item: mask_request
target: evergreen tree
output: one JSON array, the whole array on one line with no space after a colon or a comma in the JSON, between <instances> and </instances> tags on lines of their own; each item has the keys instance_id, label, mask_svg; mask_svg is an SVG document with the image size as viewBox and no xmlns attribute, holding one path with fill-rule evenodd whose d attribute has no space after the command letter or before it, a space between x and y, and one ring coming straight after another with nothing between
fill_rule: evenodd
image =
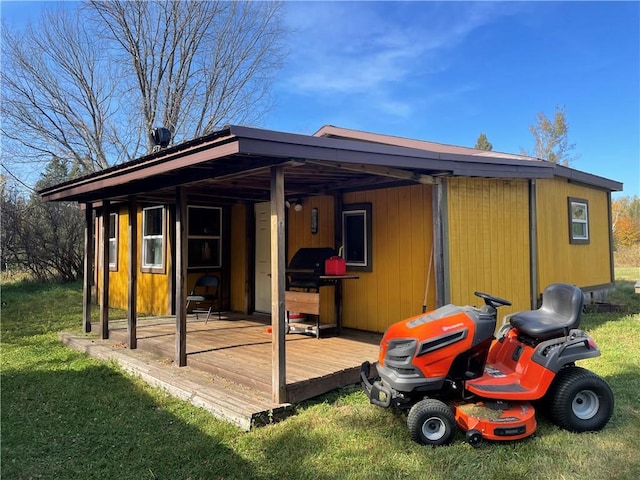
<instances>
[{"instance_id":1,"label":"evergreen tree","mask_svg":"<svg viewBox=\"0 0 640 480\"><path fill-rule=\"evenodd\" d=\"M480 133L480 134L477 140L474 148L488 151L492 151L493 147L492 143L488 141L487 137L484 133Z\"/></svg>"}]
</instances>

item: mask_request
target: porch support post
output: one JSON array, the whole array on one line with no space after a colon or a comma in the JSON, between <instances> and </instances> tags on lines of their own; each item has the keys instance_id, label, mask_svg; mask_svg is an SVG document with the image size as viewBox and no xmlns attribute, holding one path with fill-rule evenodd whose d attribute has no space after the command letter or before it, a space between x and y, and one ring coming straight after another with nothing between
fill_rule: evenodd
<instances>
[{"instance_id":1,"label":"porch support post","mask_svg":"<svg viewBox=\"0 0 640 480\"><path fill-rule=\"evenodd\" d=\"M536 179L529 180L529 212L530 258L530 304L532 309L537 309L539 292L538 287L538 253L537 230L537 207L536 184Z\"/></svg>"},{"instance_id":2,"label":"porch support post","mask_svg":"<svg viewBox=\"0 0 640 480\"><path fill-rule=\"evenodd\" d=\"M102 225L100 243L100 248L102 263L101 291L100 296L101 301L100 308L100 317L101 339L109 339L109 250L110 220L110 203L108 199L103 201Z\"/></svg>"},{"instance_id":3,"label":"porch support post","mask_svg":"<svg viewBox=\"0 0 640 480\"><path fill-rule=\"evenodd\" d=\"M130 197L128 203L128 240L129 244L128 253L128 281L127 328L128 348L133 350L137 348L137 202L135 197Z\"/></svg>"},{"instance_id":4,"label":"porch support post","mask_svg":"<svg viewBox=\"0 0 640 480\"><path fill-rule=\"evenodd\" d=\"M448 248L446 240L448 237L447 207L446 190L446 180L442 179L438 179L433 189L432 200L433 224L434 267L435 277L436 308L442 306L449 302Z\"/></svg>"},{"instance_id":5,"label":"porch support post","mask_svg":"<svg viewBox=\"0 0 640 480\"><path fill-rule=\"evenodd\" d=\"M271 167L271 182L270 186L271 206L271 267L272 303L271 310L272 332L272 401L278 404L286 402L286 365L285 342L285 303L284 298L285 286L285 262L284 189L284 167Z\"/></svg>"},{"instance_id":6,"label":"porch support post","mask_svg":"<svg viewBox=\"0 0 640 480\"><path fill-rule=\"evenodd\" d=\"M175 252L175 287L176 309L176 331L175 354L175 364L180 367L187 365L186 344L187 320L185 300L186 258L186 220L187 216L186 211L186 198L184 187L180 186L176 188L175 227L176 231L175 240L176 245Z\"/></svg>"},{"instance_id":7,"label":"porch support post","mask_svg":"<svg viewBox=\"0 0 640 480\"><path fill-rule=\"evenodd\" d=\"M84 262L83 295L83 331L87 333L91 332L91 288L93 264L94 259L93 252L93 207L91 203L85 203L85 210L84 243Z\"/></svg>"}]
</instances>

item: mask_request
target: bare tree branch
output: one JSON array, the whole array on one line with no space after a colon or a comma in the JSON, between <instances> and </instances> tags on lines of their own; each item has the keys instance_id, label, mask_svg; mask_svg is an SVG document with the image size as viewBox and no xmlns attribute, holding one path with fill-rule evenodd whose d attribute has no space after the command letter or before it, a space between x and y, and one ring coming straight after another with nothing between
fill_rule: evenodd
<instances>
[{"instance_id":1,"label":"bare tree branch","mask_svg":"<svg viewBox=\"0 0 640 480\"><path fill-rule=\"evenodd\" d=\"M92 171L134 158L152 148L148 133L154 127L163 126L173 131L175 143L200 136L229 123L257 123L270 106L268 95L274 76L282 62L284 29L281 22L281 4L270 2L186 1L91 1L78 10L69 7L46 11L38 25L14 33L3 27L2 114L3 151L18 162L49 162L53 157L71 161L83 171Z\"/></svg>"}]
</instances>

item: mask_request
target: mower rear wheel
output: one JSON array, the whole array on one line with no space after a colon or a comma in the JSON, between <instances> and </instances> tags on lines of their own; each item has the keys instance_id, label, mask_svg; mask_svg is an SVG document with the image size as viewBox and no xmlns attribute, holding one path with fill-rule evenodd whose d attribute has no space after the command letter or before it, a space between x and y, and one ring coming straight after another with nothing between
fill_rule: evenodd
<instances>
[{"instance_id":1,"label":"mower rear wheel","mask_svg":"<svg viewBox=\"0 0 640 480\"><path fill-rule=\"evenodd\" d=\"M547 396L549 404L549 416L554 423L564 429L575 432L596 431L602 429L607 423L612 415L614 404L614 398L610 387L606 381L591 371L575 366L563 368L557 375Z\"/></svg>"},{"instance_id":2,"label":"mower rear wheel","mask_svg":"<svg viewBox=\"0 0 640 480\"><path fill-rule=\"evenodd\" d=\"M411 438L417 442L426 445L436 446L448 444L452 441L455 434L456 428L455 418L453 412L446 404L441 401L433 399L423 399L415 404L411 409L408 416L407 423Z\"/></svg>"}]
</instances>

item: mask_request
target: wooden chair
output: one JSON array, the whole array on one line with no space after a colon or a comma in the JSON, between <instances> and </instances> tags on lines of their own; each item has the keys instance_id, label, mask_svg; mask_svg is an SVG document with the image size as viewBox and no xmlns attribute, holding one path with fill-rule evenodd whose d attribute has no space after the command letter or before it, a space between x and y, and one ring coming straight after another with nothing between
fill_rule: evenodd
<instances>
[{"instance_id":1,"label":"wooden chair","mask_svg":"<svg viewBox=\"0 0 640 480\"><path fill-rule=\"evenodd\" d=\"M191 292L186 298L187 302L186 307L188 313L190 302L195 302L195 307L192 312L196 314L196 320L199 313L206 313L207 315L205 322L207 324L214 306L217 306L218 315L219 321L221 318L220 297L219 277L211 275L204 275L198 278Z\"/></svg>"}]
</instances>

